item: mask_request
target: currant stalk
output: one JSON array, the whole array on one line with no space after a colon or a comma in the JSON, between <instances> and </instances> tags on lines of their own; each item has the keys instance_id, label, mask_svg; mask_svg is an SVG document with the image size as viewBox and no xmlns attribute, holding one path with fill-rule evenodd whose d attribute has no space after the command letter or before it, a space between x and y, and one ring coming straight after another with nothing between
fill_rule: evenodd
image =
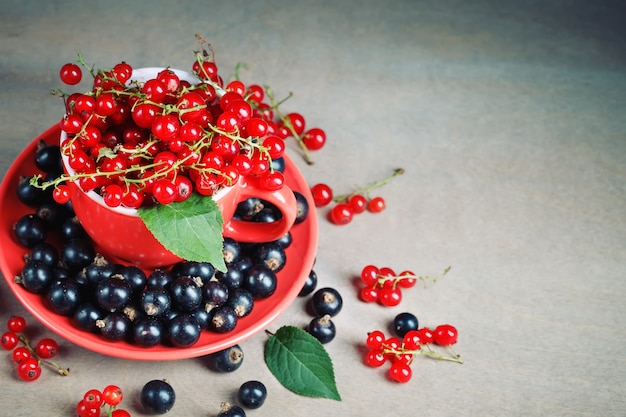
<instances>
[{"instance_id":1,"label":"currant stalk","mask_svg":"<svg viewBox=\"0 0 626 417\"><path fill-rule=\"evenodd\" d=\"M390 182L391 180L405 172L404 168L397 168L391 175L383 179L369 184L363 187L357 189L350 193L339 195L334 197L333 201L339 203L343 203L347 202L350 198L354 196L363 194L367 195L373 190L382 186Z\"/></svg>"},{"instance_id":2,"label":"currant stalk","mask_svg":"<svg viewBox=\"0 0 626 417\"><path fill-rule=\"evenodd\" d=\"M392 282L392 287L396 286L400 283L405 280L419 280L423 282L425 289L429 281L433 283L442 278L450 271L451 267L449 265L439 276L418 276L410 272L404 272L398 275L389 276L381 273L377 274L376 284L382 288L386 282Z\"/></svg>"},{"instance_id":3,"label":"currant stalk","mask_svg":"<svg viewBox=\"0 0 626 417\"><path fill-rule=\"evenodd\" d=\"M47 359L41 358L30 344L27 338L21 333L18 337L20 341L24 346L31 354L35 358L41 362L55 369L57 373L63 376L68 376L70 372L70 368L64 368L59 365L55 362Z\"/></svg>"}]
</instances>

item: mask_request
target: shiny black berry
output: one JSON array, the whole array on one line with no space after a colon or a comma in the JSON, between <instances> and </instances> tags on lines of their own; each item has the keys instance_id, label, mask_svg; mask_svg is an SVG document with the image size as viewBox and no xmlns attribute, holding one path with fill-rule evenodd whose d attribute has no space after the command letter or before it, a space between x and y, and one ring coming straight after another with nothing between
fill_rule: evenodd
<instances>
[{"instance_id":1,"label":"shiny black berry","mask_svg":"<svg viewBox=\"0 0 626 417\"><path fill-rule=\"evenodd\" d=\"M95 296L99 306L104 310L109 312L120 311L132 301L132 290L128 282L127 282L122 278L114 275L105 279L98 284L95 291Z\"/></svg>"},{"instance_id":2,"label":"shiny black berry","mask_svg":"<svg viewBox=\"0 0 626 417\"><path fill-rule=\"evenodd\" d=\"M20 177L17 186L17 196L19 201L28 206L35 207L46 202L52 201L52 188L50 187L44 190L38 187L31 185L31 180L33 177L28 176L24 177ZM44 179L38 179L37 182L42 183Z\"/></svg>"},{"instance_id":3,"label":"shiny black berry","mask_svg":"<svg viewBox=\"0 0 626 417\"><path fill-rule=\"evenodd\" d=\"M14 234L17 241L20 245L27 248L31 248L45 241L48 232L45 221L33 213L28 213L19 218L14 224L13 227Z\"/></svg>"},{"instance_id":4,"label":"shiny black berry","mask_svg":"<svg viewBox=\"0 0 626 417\"><path fill-rule=\"evenodd\" d=\"M116 273L122 276L125 281L128 282L134 295L139 294L144 289L146 285L147 279L145 272L140 268L136 266L132 265L121 267Z\"/></svg>"},{"instance_id":5,"label":"shiny black berry","mask_svg":"<svg viewBox=\"0 0 626 417\"><path fill-rule=\"evenodd\" d=\"M223 256L224 260L227 265L231 264L237 260L240 255L242 250L240 244L232 238L225 237L223 243Z\"/></svg>"},{"instance_id":6,"label":"shiny black berry","mask_svg":"<svg viewBox=\"0 0 626 417\"><path fill-rule=\"evenodd\" d=\"M283 269L286 264L287 260L286 254L284 248L276 242L268 242L257 246L251 256L254 263L262 263L274 272L278 272Z\"/></svg>"},{"instance_id":7,"label":"shiny black berry","mask_svg":"<svg viewBox=\"0 0 626 417\"><path fill-rule=\"evenodd\" d=\"M28 291L32 293L40 294L44 293L50 284L56 279L53 267L37 260L29 260L24 264L20 276L15 280L19 283Z\"/></svg>"},{"instance_id":8,"label":"shiny black berry","mask_svg":"<svg viewBox=\"0 0 626 417\"><path fill-rule=\"evenodd\" d=\"M317 317L311 320L307 328L308 332L317 339L323 344L325 344L333 340L336 334L336 328L329 315L325 315L321 317Z\"/></svg>"},{"instance_id":9,"label":"shiny black berry","mask_svg":"<svg viewBox=\"0 0 626 417\"><path fill-rule=\"evenodd\" d=\"M296 216L294 224L298 224L303 222L308 216L309 210L309 206L308 201L304 195L298 191L294 191L294 195L296 199L297 207Z\"/></svg>"},{"instance_id":10,"label":"shiny black berry","mask_svg":"<svg viewBox=\"0 0 626 417\"><path fill-rule=\"evenodd\" d=\"M244 288L250 291L250 292L255 299L262 299L271 296L275 291L277 287L277 278L275 272L263 264L256 264L246 271L244 278Z\"/></svg>"},{"instance_id":11,"label":"shiny black berry","mask_svg":"<svg viewBox=\"0 0 626 417\"><path fill-rule=\"evenodd\" d=\"M252 380L243 383L240 387L238 391L238 399L241 404L245 407L252 409L256 409L262 406L266 399L267 395L267 390L265 386L261 381Z\"/></svg>"},{"instance_id":12,"label":"shiny black berry","mask_svg":"<svg viewBox=\"0 0 626 417\"><path fill-rule=\"evenodd\" d=\"M176 397L173 387L166 380L151 380L144 385L140 394L140 401L145 411L151 414L164 414L171 410L175 403Z\"/></svg>"},{"instance_id":13,"label":"shiny black berry","mask_svg":"<svg viewBox=\"0 0 626 417\"><path fill-rule=\"evenodd\" d=\"M174 278L181 276L187 276L198 279L204 284L213 278L215 274L215 269L213 265L207 262L187 261L181 261L173 266L170 272Z\"/></svg>"},{"instance_id":14,"label":"shiny black berry","mask_svg":"<svg viewBox=\"0 0 626 417\"><path fill-rule=\"evenodd\" d=\"M262 200L258 198L248 198L238 204L235 213L240 217L244 219L248 219L258 213L264 208L264 204Z\"/></svg>"},{"instance_id":15,"label":"shiny black berry","mask_svg":"<svg viewBox=\"0 0 626 417\"><path fill-rule=\"evenodd\" d=\"M395 316L393 322L393 329L395 333L398 337L403 338L408 331L413 330L417 330L419 325L418 319L414 314L407 312L402 312Z\"/></svg>"},{"instance_id":16,"label":"shiny black berry","mask_svg":"<svg viewBox=\"0 0 626 417\"><path fill-rule=\"evenodd\" d=\"M223 403L221 411L218 413L217 417L246 417L246 414L244 410L240 407L236 405L232 405L227 403Z\"/></svg>"},{"instance_id":17,"label":"shiny black berry","mask_svg":"<svg viewBox=\"0 0 626 417\"><path fill-rule=\"evenodd\" d=\"M97 322L103 318L104 314L101 309L91 302L85 302L79 305L78 305L73 314L72 323L81 330L94 333L98 331Z\"/></svg>"},{"instance_id":18,"label":"shiny black berry","mask_svg":"<svg viewBox=\"0 0 626 417\"><path fill-rule=\"evenodd\" d=\"M218 372L232 372L240 368L243 362L244 356L244 352L238 344L212 354L208 355L208 364L211 369Z\"/></svg>"},{"instance_id":19,"label":"shiny black berry","mask_svg":"<svg viewBox=\"0 0 626 417\"><path fill-rule=\"evenodd\" d=\"M343 304L342 298L340 294L335 288L326 287L316 291L311 298L311 306L312 310L316 316L320 317L327 315L334 317L341 311Z\"/></svg>"},{"instance_id":20,"label":"shiny black berry","mask_svg":"<svg viewBox=\"0 0 626 417\"><path fill-rule=\"evenodd\" d=\"M172 303L170 293L165 288L159 287L148 287L140 294L139 306L145 315L152 317L163 317L170 311Z\"/></svg>"},{"instance_id":21,"label":"shiny black berry","mask_svg":"<svg viewBox=\"0 0 626 417\"><path fill-rule=\"evenodd\" d=\"M268 203L265 203L265 207L260 211L251 217L251 221L256 222L265 223L269 223L277 221L282 218L282 213L274 206Z\"/></svg>"},{"instance_id":22,"label":"shiny black berry","mask_svg":"<svg viewBox=\"0 0 626 417\"><path fill-rule=\"evenodd\" d=\"M232 307L228 305L223 305L215 308L210 311L210 319L208 327L208 330L218 333L227 333L235 329L237 322L237 316L234 311Z\"/></svg>"},{"instance_id":23,"label":"shiny black berry","mask_svg":"<svg viewBox=\"0 0 626 417\"><path fill-rule=\"evenodd\" d=\"M78 271L87 266L91 263L95 255L95 251L91 242L88 239L76 238L68 241L63 245L61 252L61 259L65 266L71 271Z\"/></svg>"},{"instance_id":24,"label":"shiny black berry","mask_svg":"<svg viewBox=\"0 0 626 417\"><path fill-rule=\"evenodd\" d=\"M85 278L88 283L95 288L100 282L108 278L112 275L118 271L118 265L110 263L100 254L96 254L93 260L88 266L84 268L84 272Z\"/></svg>"},{"instance_id":25,"label":"shiny black berry","mask_svg":"<svg viewBox=\"0 0 626 417\"><path fill-rule=\"evenodd\" d=\"M224 283L229 289L239 288L242 285L244 277L244 273L238 264L239 260L238 262L228 265L227 266L227 270L223 272L221 271L216 272L216 276L220 282Z\"/></svg>"},{"instance_id":26,"label":"shiny black berry","mask_svg":"<svg viewBox=\"0 0 626 417\"><path fill-rule=\"evenodd\" d=\"M72 315L75 310L81 302L80 288L73 279L65 279L63 280L58 280L50 284L47 289L44 298L44 302L48 309L57 314L65 316Z\"/></svg>"},{"instance_id":27,"label":"shiny black berry","mask_svg":"<svg viewBox=\"0 0 626 417\"><path fill-rule=\"evenodd\" d=\"M299 297L303 297L307 296L313 292L317 286L318 280L317 273L313 270L311 270L307 277L307 278L301 290L298 295Z\"/></svg>"},{"instance_id":28,"label":"shiny black berry","mask_svg":"<svg viewBox=\"0 0 626 417\"><path fill-rule=\"evenodd\" d=\"M201 327L196 318L188 314L180 313L169 320L168 327L169 342L176 347L188 347L194 345L199 339L201 331Z\"/></svg>"},{"instance_id":29,"label":"shiny black berry","mask_svg":"<svg viewBox=\"0 0 626 417\"><path fill-rule=\"evenodd\" d=\"M158 319L144 316L136 319L133 323L133 327L132 331L133 337L133 341L138 345L144 347L151 347L160 344L163 338L164 331L162 322Z\"/></svg>"},{"instance_id":30,"label":"shiny black berry","mask_svg":"<svg viewBox=\"0 0 626 417\"><path fill-rule=\"evenodd\" d=\"M160 269L156 269L151 272L147 278L146 283L147 288L168 288L174 278L172 274L166 270Z\"/></svg>"},{"instance_id":31,"label":"shiny black berry","mask_svg":"<svg viewBox=\"0 0 626 417\"><path fill-rule=\"evenodd\" d=\"M63 171L60 148L60 146L55 144L46 144L43 140L37 143L34 159L35 166L42 171L56 176L60 175Z\"/></svg>"},{"instance_id":32,"label":"shiny black berry","mask_svg":"<svg viewBox=\"0 0 626 417\"><path fill-rule=\"evenodd\" d=\"M72 239L79 238L87 238L88 236L86 232L83 227L78 220L77 217L73 216L64 220L64 222L60 225L59 230L60 237L64 241L68 241Z\"/></svg>"},{"instance_id":33,"label":"shiny black berry","mask_svg":"<svg viewBox=\"0 0 626 417\"><path fill-rule=\"evenodd\" d=\"M278 171L282 173L284 173L286 166L284 157L280 157L278 158L272 159L271 164L271 166L274 171Z\"/></svg>"},{"instance_id":34,"label":"shiny black berry","mask_svg":"<svg viewBox=\"0 0 626 417\"><path fill-rule=\"evenodd\" d=\"M213 308L222 305L228 301L229 295L229 289L227 285L216 279L214 279L202 286L203 300L206 308Z\"/></svg>"},{"instance_id":35,"label":"shiny black berry","mask_svg":"<svg viewBox=\"0 0 626 417\"><path fill-rule=\"evenodd\" d=\"M227 304L232 307L237 317L241 318L246 316L252 312L254 305L254 298L251 293L247 290L243 288L236 288L231 291L228 299Z\"/></svg>"},{"instance_id":36,"label":"shiny black berry","mask_svg":"<svg viewBox=\"0 0 626 417\"><path fill-rule=\"evenodd\" d=\"M42 242L33 247L31 251L27 256L27 259L41 262L50 266L54 267L58 264L59 260L59 255L58 251L55 246L48 242Z\"/></svg>"},{"instance_id":37,"label":"shiny black berry","mask_svg":"<svg viewBox=\"0 0 626 417\"><path fill-rule=\"evenodd\" d=\"M292 243L293 241L293 237L290 231L288 231L288 232L278 239L273 242L277 243L279 245L284 249L288 248Z\"/></svg>"},{"instance_id":38,"label":"shiny black berry","mask_svg":"<svg viewBox=\"0 0 626 417\"><path fill-rule=\"evenodd\" d=\"M199 307L202 302L202 289L194 279L188 276L181 276L174 279L170 286L169 290L171 295L173 306L178 309L184 312L191 312Z\"/></svg>"},{"instance_id":39,"label":"shiny black berry","mask_svg":"<svg viewBox=\"0 0 626 417\"><path fill-rule=\"evenodd\" d=\"M106 339L112 341L118 341L127 340L132 328L132 322L123 312L114 312L107 315L103 318L97 321L96 325L101 335Z\"/></svg>"}]
</instances>

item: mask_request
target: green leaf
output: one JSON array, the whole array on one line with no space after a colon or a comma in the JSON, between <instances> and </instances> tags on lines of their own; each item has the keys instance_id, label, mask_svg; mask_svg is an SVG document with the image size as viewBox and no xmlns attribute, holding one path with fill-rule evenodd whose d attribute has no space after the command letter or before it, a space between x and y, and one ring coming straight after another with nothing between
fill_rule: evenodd
<instances>
[{"instance_id":1,"label":"green leaf","mask_svg":"<svg viewBox=\"0 0 626 417\"><path fill-rule=\"evenodd\" d=\"M265 352L265 362L272 373L284 387L300 395L312 397L319 397L342 401L336 386L332 361L321 343L314 337L302 329L292 326L283 326L266 341Z\"/></svg>"},{"instance_id":2,"label":"green leaf","mask_svg":"<svg viewBox=\"0 0 626 417\"><path fill-rule=\"evenodd\" d=\"M186 201L167 204L159 204L138 210L139 215L147 227L161 244L170 251L180 257L187 260L211 263L217 270L225 271L226 267L223 257L223 219L220 209L212 198L204 197L194 193Z\"/></svg>"}]
</instances>

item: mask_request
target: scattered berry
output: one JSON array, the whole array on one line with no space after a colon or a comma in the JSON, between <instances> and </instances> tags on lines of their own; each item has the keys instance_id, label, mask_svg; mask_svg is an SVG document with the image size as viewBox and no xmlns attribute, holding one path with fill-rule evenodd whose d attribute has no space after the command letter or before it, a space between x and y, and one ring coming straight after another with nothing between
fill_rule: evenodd
<instances>
[{"instance_id":1,"label":"scattered berry","mask_svg":"<svg viewBox=\"0 0 626 417\"><path fill-rule=\"evenodd\" d=\"M256 409L262 406L267 396L267 390L265 386L262 382L254 380L245 382L241 385L238 391L238 399L241 404L245 407L252 409Z\"/></svg>"},{"instance_id":2,"label":"scattered berry","mask_svg":"<svg viewBox=\"0 0 626 417\"><path fill-rule=\"evenodd\" d=\"M164 414L172 409L175 403L176 396L173 388L166 380L151 380L144 385L141 391L140 398L140 402L146 411L153 414Z\"/></svg>"},{"instance_id":3,"label":"scattered berry","mask_svg":"<svg viewBox=\"0 0 626 417\"><path fill-rule=\"evenodd\" d=\"M317 317L311 320L307 328L308 332L323 344L328 343L334 339L336 335L336 328L334 324L331 319L330 315L327 314L321 317Z\"/></svg>"},{"instance_id":4,"label":"scattered berry","mask_svg":"<svg viewBox=\"0 0 626 417\"><path fill-rule=\"evenodd\" d=\"M232 372L238 369L242 365L244 357L244 352L238 344L214 353L208 356L209 366L214 370L221 372Z\"/></svg>"}]
</instances>

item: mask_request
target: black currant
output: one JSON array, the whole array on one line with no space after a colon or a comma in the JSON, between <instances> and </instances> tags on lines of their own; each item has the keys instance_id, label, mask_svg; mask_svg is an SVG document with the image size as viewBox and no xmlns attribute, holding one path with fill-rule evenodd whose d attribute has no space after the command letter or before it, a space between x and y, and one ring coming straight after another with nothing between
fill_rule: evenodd
<instances>
[{"instance_id":1,"label":"black currant","mask_svg":"<svg viewBox=\"0 0 626 417\"><path fill-rule=\"evenodd\" d=\"M317 317L311 320L307 328L308 332L317 339L323 344L325 344L333 340L336 334L336 328L329 315L325 315L321 317Z\"/></svg>"},{"instance_id":2,"label":"black currant","mask_svg":"<svg viewBox=\"0 0 626 417\"><path fill-rule=\"evenodd\" d=\"M238 391L238 399L241 404L245 407L252 409L256 409L262 406L267 396L267 390L265 386L261 381L252 380L243 383L240 387Z\"/></svg>"},{"instance_id":3,"label":"black currant","mask_svg":"<svg viewBox=\"0 0 626 417\"><path fill-rule=\"evenodd\" d=\"M146 283L147 288L168 288L174 278L168 271L161 269L156 269L151 272L147 278Z\"/></svg>"},{"instance_id":4,"label":"black currant","mask_svg":"<svg viewBox=\"0 0 626 417\"><path fill-rule=\"evenodd\" d=\"M85 278L88 283L95 288L100 282L108 278L112 275L118 270L118 266L109 262L100 254L96 254L92 262L88 266L84 268L84 272Z\"/></svg>"},{"instance_id":5,"label":"black currant","mask_svg":"<svg viewBox=\"0 0 626 417\"><path fill-rule=\"evenodd\" d=\"M257 246L251 256L254 263L263 263L270 269L275 272L278 272L283 269L287 261L286 254L284 248L275 242L268 242Z\"/></svg>"},{"instance_id":6,"label":"black currant","mask_svg":"<svg viewBox=\"0 0 626 417\"><path fill-rule=\"evenodd\" d=\"M98 331L96 323L104 317L104 314L101 309L91 302L85 302L79 305L78 305L74 312L72 321L75 326L81 330L94 333Z\"/></svg>"},{"instance_id":7,"label":"black currant","mask_svg":"<svg viewBox=\"0 0 626 417\"><path fill-rule=\"evenodd\" d=\"M333 317L337 315L341 311L343 304L342 298L340 294L335 288L326 287L316 291L311 298L311 307L315 315L319 317L326 315Z\"/></svg>"},{"instance_id":8,"label":"black currant","mask_svg":"<svg viewBox=\"0 0 626 417\"><path fill-rule=\"evenodd\" d=\"M136 319L133 322L133 341L138 345L144 347L151 347L160 344L162 340L164 332L162 322L158 319L144 316Z\"/></svg>"},{"instance_id":9,"label":"black currant","mask_svg":"<svg viewBox=\"0 0 626 417\"><path fill-rule=\"evenodd\" d=\"M81 224L77 218L78 217L73 216L64 220L64 222L60 225L59 230L60 237L64 241L68 241L75 238L87 238L88 236L86 232Z\"/></svg>"},{"instance_id":10,"label":"black currant","mask_svg":"<svg viewBox=\"0 0 626 417\"><path fill-rule=\"evenodd\" d=\"M104 310L109 312L120 311L132 301L132 290L129 283L121 277L113 274L96 285L95 296L99 306Z\"/></svg>"},{"instance_id":11,"label":"black currant","mask_svg":"<svg viewBox=\"0 0 626 417\"><path fill-rule=\"evenodd\" d=\"M255 222L268 223L274 222L279 220L282 218L282 214L275 206L268 204L270 203L265 203L265 207L260 211L251 217L251 221Z\"/></svg>"},{"instance_id":12,"label":"black currant","mask_svg":"<svg viewBox=\"0 0 626 417\"><path fill-rule=\"evenodd\" d=\"M202 308L202 307L197 309L189 314L196 319L201 329L202 330L206 330L209 328L209 324L211 319L211 315L210 312L211 308Z\"/></svg>"},{"instance_id":13,"label":"black currant","mask_svg":"<svg viewBox=\"0 0 626 417\"><path fill-rule=\"evenodd\" d=\"M308 201L304 195L297 191L293 191L294 195L296 199L297 209L296 216L294 224L298 224L303 222L308 216L309 210L309 206Z\"/></svg>"},{"instance_id":14,"label":"black currant","mask_svg":"<svg viewBox=\"0 0 626 417\"><path fill-rule=\"evenodd\" d=\"M196 318L190 315L191 314L180 313L169 320L168 327L168 333L169 341L176 347L188 347L194 345L199 339L201 332L201 328Z\"/></svg>"},{"instance_id":15,"label":"black currant","mask_svg":"<svg viewBox=\"0 0 626 417\"><path fill-rule=\"evenodd\" d=\"M237 264L238 263L227 265L227 270L223 272L219 271L215 274L219 281L223 283L230 289L238 288L242 285L244 276L243 272Z\"/></svg>"},{"instance_id":16,"label":"black currant","mask_svg":"<svg viewBox=\"0 0 626 417\"><path fill-rule=\"evenodd\" d=\"M17 188L17 196L19 201L28 206L32 207L36 207L45 202L52 201L52 188L44 189L31 185L32 176L19 177ZM36 181L40 184L44 181L41 178Z\"/></svg>"},{"instance_id":17,"label":"black currant","mask_svg":"<svg viewBox=\"0 0 626 417\"><path fill-rule=\"evenodd\" d=\"M175 403L176 397L173 387L166 380L151 380L144 385L140 394L140 401L145 411L151 414L164 414L171 410Z\"/></svg>"},{"instance_id":18,"label":"black currant","mask_svg":"<svg viewBox=\"0 0 626 417\"><path fill-rule=\"evenodd\" d=\"M235 213L239 216L244 219L250 218L259 212L265 207L262 200L258 198L248 198L248 199L241 201L237 206Z\"/></svg>"},{"instance_id":19,"label":"black currant","mask_svg":"<svg viewBox=\"0 0 626 417\"><path fill-rule=\"evenodd\" d=\"M173 306L184 312L190 312L196 309L201 305L203 297L202 296L202 289L194 279L188 276L181 276L174 279L170 286L169 290L171 295Z\"/></svg>"},{"instance_id":20,"label":"black currant","mask_svg":"<svg viewBox=\"0 0 626 417\"><path fill-rule=\"evenodd\" d=\"M219 306L214 308L210 311L210 319L208 329L214 332L219 333L226 333L232 331L236 327L237 323L237 316L234 310L231 306L226 304L226 305Z\"/></svg>"},{"instance_id":21,"label":"black currant","mask_svg":"<svg viewBox=\"0 0 626 417\"><path fill-rule=\"evenodd\" d=\"M45 292L48 287L56 278L53 267L37 260L28 260L22 268L20 276L16 278L16 282L20 283L26 290L32 293L41 294Z\"/></svg>"},{"instance_id":22,"label":"black currant","mask_svg":"<svg viewBox=\"0 0 626 417\"><path fill-rule=\"evenodd\" d=\"M181 276L187 276L199 279L203 283L207 282L215 276L215 269L213 265L207 262L187 261L181 261L173 266L170 272L174 278Z\"/></svg>"},{"instance_id":23,"label":"black currant","mask_svg":"<svg viewBox=\"0 0 626 417\"><path fill-rule=\"evenodd\" d=\"M38 261L53 267L57 265L59 261L59 255L58 251L55 246L48 242L41 242L33 247L31 251L27 256L27 260L31 260Z\"/></svg>"},{"instance_id":24,"label":"black currant","mask_svg":"<svg viewBox=\"0 0 626 417\"><path fill-rule=\"evenodd\" d=\"M20 245L27 248L31 248L40 243L44 242L47 236L47 229L45 221L33 213L28 213L19 218L14 224L13 227L14 234L17 241Z\"/></svg>"},{"instance_id":25,"label":"black currant","mask_svg":"<svg viewBox=\"0 0 626 417\"><path fill-rule=\"evenodd\" d=\"M307 278L301 290L298 295L299 297L303 297L307 296L313 292L317 286L318 280L317 273L313 270L311 270L307 277Z\"/></svg>"},{"instance_id":26,"label":"black currant","mask_svg":"<svg viewBox=\"0 0 626 417\"><path fill-rule=\"evenodd\" d=\"M240 407L236 405L231 405L227 403L222 403L222 408L220 412L218 413L217 417L246 417L246 414L244 410Z\"/></svg>"},{"instance_id":27,"label":"black currant","mask_svg":"<svg viewBox=\"0 0 626 417\"><path fill-rule=\"evenodd\" d=\"M87 266L93 261L95 255L95 251L92 244L88 239L79 238L75 238L66 242L63 246L61 252L61 259L64 265L71 271L78 271Z\"/></svg>"},{"instance_id":28,"label":"black currant","mask_svg":"<svg viewBox=\"0 0 626 417\"><path fill-rule=\"evenodd\" d=\"M235 345L209 355L208 356L208 364L211 369L218 372L232 372L240 368L243 362L244 357L244 353L239 345Z\"/></svg>"},{"instance_id":29,"label":"black currant","mask_svg":"<svg viewBox=\"0 0 626 417\"><path fill-rule=\"evenodd\" d=\"M236 261L241 253L241 247L238 242L231 238L225 237L223 243L223 256L224 260L227 265L231 264Z\"/></svg>"},{"instance_id":30,"label":"black currant","mask_svg":"<svg viewBox=\"0 0 626 417\"><path fill-rule=\"evenodd\" d=\"M139 306L146 315L152 317L163 317L170 311L172 303L170 293L165 288L157 287L148 287L141 293L140 297Z\"/></svg>"},{"instance_id":31,"label":"black currant","mask_svg":"<svg viewBox=\"0 0 626 417\"><path fill-rule=\"evenodd\" d=\"M291 245L293 241L293 237L290 231L288 231L288 232L278 239L274 241L284 249L286 249Z\"/></svg>"},{"instance_id":32,"label":"black currant","mask_svg":"<svg viewBox=\"0 0 626 417\"><path fill-rule=\"evenodd\" d=\"M34 160L35 166L42 171L56 176L60 175L63 171L60 148L60 146L55 144L47 144L43 141L40 141L37 145Z\"/></svg>"},{"instance_id":33,"label":"black currant","mask_svg":"<svg viewBox=\"0 0 626 417\"><path fill-rule=\"evenodd\" d=\"M72 315L75 310L81 302L80 288L73 279L65 279L55 281L48 286L44 299L45 305L53 312L60 315L67 316Z\"/></svg>"},{"instance_id":34,"label":"black currant","mask_svg":"<svg viewBox=\"0 0 626 417\"><path fill-rule=\"evenodd\" d=\"M229 295L229 290L227 285L216 279L214 279L202 286L203 300L205 304L207 310L217 306L224 304L228 301Z\"/></svg>"},{"instance_id":35,"label":"black currant","mask_svg":"<svg viewBox=\"0 0 626 417\"><path fill-rule=\"evenodd\" d=\"M147 279L146 274L142 269L136 266L132 265L122 266L116 273L122 276L126 282L128 282L134 295L139 294L146 286Z\"/></svg>"},{"instance_id":36,"label":"black currant","mask_svg":"<svg viewBox=\"0 0 626 417\"><path fill-rule=\"evenodd\" d=\"M277 287L277 278L275 272L263 264L256 264L244 273L244 287L249 290L252 295L255 299L262 299L271 296L275 291Z\"/></svg>"},{"instance_id":37,"label":"black currant","mask_svg":"<svg viewBox=\"0 0 626 417\"><path fill-rule=\"evenodd\" d=\"M124 313L117 311L107 315L101 319L96 321L96 325L101 335L106 339L112 341L121 341L127 339L132 329L132 322Z\"/></svg>"},{"instance_id":38,"label":"black currant","mask_svg":"<svg viewBox=\"0 0 626 417\"><path fill-rule=\"evenodd\" d=\"M243 288L236 288L231 291L228 299L227 304L232 307L237 317L241 318L246 316L252 312L254 305L254 298L251 293L251 292Z\"/></svg>"},{"instance_id":39,"label":"black currant","mask_svg":"<svg viewBox=\"0 0 626 417\"><path fill-rule=\"evenodd\" d=\"M393 329L396 335L401 338L404 337L407 332L411 330L417 330L419 325L417 317L413 314L408 312L402 312L395 316L393 322Z\"/></svg>"}]
</instances>

